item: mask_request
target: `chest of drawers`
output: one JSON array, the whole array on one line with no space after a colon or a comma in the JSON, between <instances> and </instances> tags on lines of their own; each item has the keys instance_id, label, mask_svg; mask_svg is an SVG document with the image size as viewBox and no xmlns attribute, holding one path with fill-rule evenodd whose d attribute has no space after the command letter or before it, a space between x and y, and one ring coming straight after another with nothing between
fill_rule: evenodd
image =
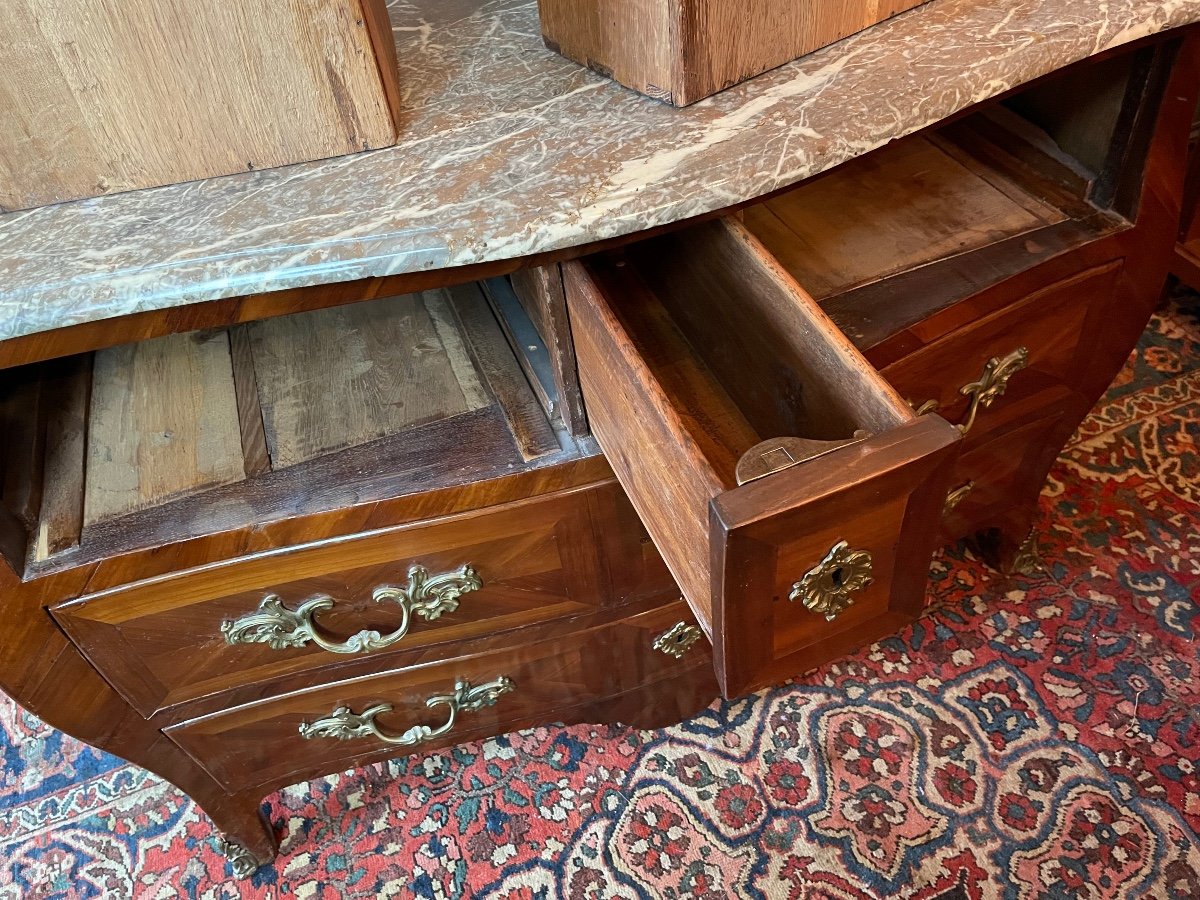
<instances>
[{"instance_id":1,"label":"chest of drawers","mask_svg":"<svg viewBox=\"0 0 1200 900\"><path fill-rule=\"evenodd\" d=\"M1072 74L875 152L783 193L663 232L531 261L516 277L470 281L471 272L424 273L394 293L377 281L304 289L289 307L204 331L158 322L153 339L69 337L0 374L0 425L4 430L0 581L8 622L0 648L0 685L52 724L162 774L196 798L221 830L238 872L270 860L276 840L256 811L265 791L411 749L428 749L545 722L620 721L649 728L805 670L919 617L931 555L943 542L971 536L997 567L1025 564L1038 493L1053 458L1124 360L1158 297L1169 254L1193 89L1176 40L1158 40L1100 63L1120 87L1112 119L1085 140L1047 96L1070 89Z\"/></svg>"}]
</instances>

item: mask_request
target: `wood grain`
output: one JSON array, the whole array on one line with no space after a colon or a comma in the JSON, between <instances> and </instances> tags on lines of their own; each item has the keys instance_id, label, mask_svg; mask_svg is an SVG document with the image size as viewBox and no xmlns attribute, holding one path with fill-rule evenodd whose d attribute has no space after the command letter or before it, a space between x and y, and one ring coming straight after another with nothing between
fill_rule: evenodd
<instances>
[{"instance_id":1,"label":"wood grain","mask_svg":"<svg viewBox=\"0 0 1200 900\"><path fill-rule=\"evenodd\" d=\"M711 569L713 573L714 614L723 627L714 636L714 660L723 691L727 697L785 679L895 631L916 618L923 608L930 560L939 539L939 515L958 448L958 432L937 417L927 417L896 428L880 436L749 483L714 498L710 520ZM792 587L841 540L871 554L873 583L855 596L853 605L830 622L788 598Z\"/></svg>"},{"instance_id":2,"label":"wood grain","mask_svg":"<svg viewBox=\"0 0 1200 900\"><path fill-rule=\"evenodd\" d=\"M277 552L258 554L223 565L186 570L164 579L149 579L111 591L92 594L53 609L58 621L123 695L147 717L162 708L221 692L309 672L329 673L356 663L399 665L420 649L454 656L456 645L541 622L577 616L624 600L603 582L599 551L607 545L592 540L593 527L604 529L621 521L614 516L593 523L589 490L578 490ZM341 641L367 628L386 634L395 629L403 616L394 604L375 602L372 594L379 586L408 584L408 569L418 564L434 575L471 565L483 586L460 597L459 607L430 622L413 615L407 636L388 652L339 656L312 644L279 650L260 644L228 644L220 625L256 610L265 596L275 594L291 610L317 594L334 598L335 604L314 618L323 635ZM669 581L662 580L657 590L670 592ZM613 492L612 484L594 490Z\"/></svg>"},{"instance_id":3,"label":"wood grain","mask_svg":"<svg viewBox=\"0 0 1200 900\"><path fill-rule=\"evenodd\" d=\"M908 420L911 411L887 387L803 288L738 220L725 219L648 241L629 251L629 258L692 348L692 353L728 391L759 437L793 436L830 440L851 438L858 428L877 434Z\"/></svg>"},{"instance_id":4,"label":"wood grain","mask_svg":"<svg viewBox=\"0 0 1200 900\"><path fill-rule=\"evenodd\" d=\"M921 4L924 0L815 0L804 3L778 0L538 0L545 43L558 52L643 93L682 107Z\"/></svg>"},{"instance_id":5,"label":"wood grain","mask_svg":"<svg viewBox=\"0 0 1200 900\"><path fill-rule=\"evenodd\" d=\"M923 137L901 141L845 165L826 176L745 211L746 225L817 300L918 267L931 261L975 250L1004 239L1065 219L1063 213L1030 197L1019 203Z\"/></svg>"},{"instance_id":6,"label":"wood grain","mask_svg":"<svg viewBox=\"0 0 1200 900\"><path fill-rule=\"evenodd\" d=\"M271 470L271 461L267 443L249 330L245 328L234 328L229 330L231 357L245 470L247 477L263 474Z\"/></svg>"},{"instance_id":7,"label":"wood grain","mask_svg":"<svg viewBox=\"0 0 1200 900\"><path fill-rule=\"evenodd\" d=\"M960 388L979 379L989 359L1003 357L1024 346L1028 352L1027 366L1013 374L1003 395L981 412L966 439L967 449L994 436L993 418L998 410L1022 398L1057 385L1078 385L1086 379L1093 345L1085 336L1101 328L1108 307L1119 295L1118 282L1121 266L1119 260L1082 271L1060 283L1048 285L1002 310L975 318L960 328L882 369L882 373L916 408L930 400L938 402L938 414L952 422L963 421L969 401Z\"/></svg>"},{"instance_id":8,"label":"wood grain","mask_svg":"<svg viewBox=\"0 0 1200 900\"><path fill-rule=\"evenodd\" d=\"M685 604L675 602L553 638L408 669L393 669L297 691L169 726L166 733L231 791L296 781L306 772L335 770L351 762L395 756L398 750L376 740L303 739L297 730L300 723L329 715L335 706L348 705L357 711L378 701L392 704L394 710L381 718L380 726L399 732L420 721L435 726L444 720L445 707L428 708L426 698L453 691L456 679L466 679L476 685L507 675L516 689L502 696L495 705L462 714L452 734L440 743L458 743L505 732L541 721L549 709L568 721L578 718L577 707L588 708L591 717L609 718L603 712L606 699L637 691L646 705L635 721L645 721L646 712L656 718L655 686L682 670L690 672L691 696L714 695L709 651L700 641L680 661L652 648L654 637L680 621L692 621ZM420 748L427 751L440 745L434 742Z\"/></svg>"},{"instance_id":9,"label":"wood grain","mask_svg":"<svg viewBox=\"0 0 1200 900\"><path fill-rule=\"evenodd\" d=\"M297 717L311 714L307 700L396 699L399 725L415 721L426 689L442 690L458 666L430 649L417 670L359 671L332 684L317 671L245 686L145 719L106 681L45 610L46 606L160 575L167 576L269 548L284 548L585 484L608 474L601 456L506 472L482 464L467 447L452 462L462 473L431 475L404 496L349 493L334 504L308 507L306 491L318 489L295 478L273 499L275 518L233 517L219 533L192 534L187 516L163 516L157 538L133 551L74 557L60 568L21 579L18 566L0 560L5 626L0 632L0 687L49 725L148 769L186 791L223 831L246 845L264 863L275 853L276 837L258 811L265 790L394 754L366 743L339 745L311 757L308 746L273 742L277 735L294 742ZM689 614L647 597L645 628L629 621L638 614L631 608L602 610L587 625L575 619L543 623L532 632L483 637L458 658L471 674L496 673L495 663L522 668L540 688L516 710L497 705L494 718L479 720L444 739L447 744L517 725L622 720L647 728L692 712L713 696L712 663L705 646L657 671L641 654L652 635ZM1085 324L1090 360L1074 386L1090 390L1119 369L1157 301L1178 224L1188 133L1200 84L1196 63L1200 37L1192 33L1180 69L1165 96L1144 176L1136 222L1008 273L1001 284L984 284L967 298L913 323L903 339L921 347L1057 282L1116 259L1125 260L1111 297L1104 297L1102 321ZM190 330L206 316L255 317L290 307L363 299L362 283L334 291L181 308L177 316L151 316L53 335L19 345L21 354L63 356L83 340L128 341L167 330ZM1006 436L1042 446L1022 457L1019 468L1029 468L1057 448L1037 423L1065 420L1040 392L994 408ZM742 507L747 528L765 528L740 545L748 584L768 584L770 560L753 541L791 537L769 531L771 520L785 499L764 480L766 499L749 497ZM635 528L628 528L609 563L606 580L615 586L633 562L651 557ZM806 628L794 620L752 651L803 649ZM851 515L831 503L830 521L872 528L869 491ZM1018 450L987 443L977 461L983 472L999 470ZM349 480L355 465L310 472L312 482ZM837 499L840 472L830 466L821 480L825 496ZM0 547L11 561L9 533L15 517L0 516ZM1029 512L1026 499L1007 497L1007 522ZM932 514L927 503L910 504L908 517ZM190 732L177 743L162 732L172 727ZM691 450L668 459L675 467L692 461ZM911 556L903 531L895 558ZM802 564L800 543L784 570ZM795 656L787 674L815 657ZM812 485L811 469L797 471L797 479ZM8 373L0 381L4 388L25 373ZM837 638L848 643L860 636L851 629ZM753 610L744 606L735 611L754 621ZM890 519L896 510L891 500L882 506ZM607 521L601 531L616 532L621 526ZM0 458L9 461L7 444L0 442ZM937 428L932 418L912 427ZM424 443L412 455L431 455ZM380 480L393 473L385 460ZM396 689L386 699L374 689ZM906 567L904 577L925 579Z\"/></svg>"},{"instance_id":10,"label":"wood grain","mask_svg":"<svg viewBox=\"0 0 1200 900\"><path fill-rule=\"evenodd\" d=\"M84 517L87 525L160 504L169 499L245 478L240 430L228 339L224 331L171 336L137 344L123 345L96 353L89 423L88 457Z\"/></svg>"},{"instance_id":11,"label":"wood grain","mask_svg":"<svg viewBox=\"0 0 1200 900\"><path fill-rule=\"evenodd\" d=\"M11 0L0 5L0 62L6 74L0 85L0 209L16 209L355 152L391 144L397 135L388 93L397 95L395 58L377 61L368 21L387 21L383 0L251 0L239 3L189 3L182 0Z\"/></svg>"},{"instance_id":12,"label":"wood grain","mask_svg":"<svg viewBox=\"0 0 1200 900\"><path fill-rule=\"evenodd\" d=\"M41 501L45 429L44 424L49 405L43 395L48 368L44 366L34 366L10 374L0 385L0 425L3 429L4 440L0 445L0 461L4 462L0 484L0 499L11 514L27 528L33 528Z\"/></svg>"},{"instance_id":13,"label":"wood grain","mask_svg":"<svg viewBox=\"0 0 1200 900\"><path fill-rule=\"evenodd\" d=\"M929 559L937 534L937 519L927 511L940 507L959 434L942 420L913 421L914 414L739 223L725 219L661 238L629 251L566 264L564 272L582 385L596 437L717 651L717 676L727 697L781 677L800 661L809 666L845 645L846 634L865 641L919 611ZM879 555L880 585L875 599L833 627L801 627L804 637L782 638L792 619L772 614L784 581L796 581L849 532ZM733 472L741 455L765 437L850 438L860 428L876 437L739 487ZM807 622L810 612L792 614Z\"/></svg>"},{"instance_id":14,"label":"wood grain","mask_svg":"<svg viewBox=\"0 0 1200 900\"><path fill-rule=\"evenodd\" d=\"M276 469L292 466L340 448L358 445L417 425L479 409L490 402L469 359L444 292L433 291L261 321L248 326L270 461Z\"/></svg>"},{"instance_id":15,"label":"wood grain","mask_svg":"<svg viewBox=\"0 0 1200 900\"><path fill-rule=\"evenodd\" d=\"M519 269L511 275L511 287L546 346L550 359L551 374L558 400L556 409L569 433L576 436L587 434L586 416L579 386L576 360L570 329L560 264L554 263L549 265Z\"/></svg>"},{"instance_id":16,"label":"wood grain","mask_svg":"<svg viewBox=\"0 0 1200 900\"><path fill-rule=\"evenodd\" d=\"M83 523L87 442L87 420L92 378L92 356L84 355L67 358L52 365L47 397L54 398L47 418L45 443L46 451L42 498L34 549L34 559L39 560L79 545Z\"/></svg>"}]
</instances>

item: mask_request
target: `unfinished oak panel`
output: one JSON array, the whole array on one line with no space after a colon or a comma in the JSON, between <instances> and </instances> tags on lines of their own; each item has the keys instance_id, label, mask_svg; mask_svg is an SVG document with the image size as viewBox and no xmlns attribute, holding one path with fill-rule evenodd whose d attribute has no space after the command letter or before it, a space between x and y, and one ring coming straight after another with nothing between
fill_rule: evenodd
<instances>
[{"instance_id":1,"label":"unfinished oak panel","mask_svg":"<svg viewBox=\"0 0 1200 900\"><path fill-rule=\"evenodd\" d=\"M268 450L274 469L285 468L340 448L358 445L427 422L446 419L490 404L464 344L444 291L431 291L261 321L248 325Z\"/></svg>"},{"instance_id":2,"label":"unfinished oak panel","mask_svg":"<svg viewBox=\"0 0 1200 900\"><path fill-rule=\"evenodd\" d=\"M15 209L327 157L390 145L395 139L394 103L398 106L397 74L384 0L250 0L238 3L188 3L181 0L11 0L0 5L0 63L5 73L0 90L0 209Z\"/></svg>"},{"instance_id":3,"label":"unfinished oak panel","mask_svg":"<svg viewBox=\"0 0 1200 900\"><path fill-rule=\"evenodd\" d=\"M222 331L177 335L112 348L96 353L89 419L88 455L84 515L85 526L143 509L201 490L238 481L245 477L239 422L228 336Z\"/></svg>"},{"instance_id":4,"label":"unfinished oak panel","mask_svg":"<svg viewBox=\"0 0 1200 900\"><path fill-rule=\"evenodd\" d=\"M742 226L724 219L655 240L631 253L602 255L563 266L581 379L593 433L714 645L718 677L727 696L787 677L852 645L878 637L919 613L947 475L945 464L957 450L958 433L939 418L916 420L913 413ZM851 600L852 612L817 613L789 599L807 574L827 566L843 540L875 558L871 588Z\"/></svg>"},{"instance_id":5,"label":"unfinished oak panel","mask_svg":"<svg viewBox=\"0 0 1200 900\"><path fill-rule=\"evenodd\" d=\"M85 479L55 480L56 502L66 511L76 498L85 513L81 532L48 506L42 510L48 528L65 530L28 557L29 571L39 574L133 550L352 505L440 490L454 490L468 482L594 454L594 447L561 445L477 283L235 326L231 331L200 332L126 345L97 353ZM36 402L46 388L41 373L63 363L45 363L40 368L3 373L13 395L10 433L20 438L5 445L4 473L14 486L4 498L11 512L7 532L35 539L43 469L45 421L61 405ZM4 552L15 553L19 542L7 539ZM8 404L0 404L0 419L9 422ZM74 548L71 554L56 553L50 545Z\"/></svg>"},{"instance_id":6,"label":"unfinished oak panel","mask_svg":"<svg viewBox=\"0 0 1200 900\"><path fill-rule=\"evenodd\" d=\"M682 107L922 4L923 0L670 0L538 0L543 36L548 47L640 92Z\"/></svg>"}]
</instances>

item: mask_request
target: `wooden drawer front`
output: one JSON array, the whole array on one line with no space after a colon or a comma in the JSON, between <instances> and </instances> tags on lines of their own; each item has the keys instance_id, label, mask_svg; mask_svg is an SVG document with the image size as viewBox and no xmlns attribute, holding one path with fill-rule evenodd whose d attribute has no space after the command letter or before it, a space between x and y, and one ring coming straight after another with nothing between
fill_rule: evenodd
<instances>
[{"instance_id":1,"label":"wooden drawer front","mask_svg":"<svg viewBox=\"0 0 1200 900\"><path fill-rule=\"evenodd\" d=\"M991 431L999 435L963 453L958 460L943 512L943 539L952 541L986 528L1002 526L1010 512L1035 509L1035 500L1060 449L1079 419L1080 411L1077 395L1061 386L1057 391L1051 391L1048 402L1024 401L1005 406L1003 417Z\"/></svg>"},{"instance_id":2,"label":"wooden drawer front","mask_svg":"<svg viewBox=\"0 0 1200 900\"><path fill-rule=\"evenodd\" d=\"M1046 288L988 316L965 325L881 370L885 378L917 409L933 407L943 418L960 425L972 424L967 434L969 447L981 445L997 432L997 410L1059 385L1082 385L1089 372L1089 348L1084 335L1102 333L1102 324L1096 321L1113 298L1121 264L1113 261ZM971 408L975 395L1000 382L994 397L979 403L972 423ZM995 360L1012 371L1008 378L1002 371L986 372L989 362ZM967 391L972 384L979 385L974 394Z\"/></svg>"},{"instance_id":3,"label":"wooden drawer front","mask_svg":"<svg viewBox=\"0 0 1200 900\"><path fill-rule=\"evenodd\" d=\"M363 658L478 637L536 622L581 614L619 600L599 559L597 536L617 510L594 520L589 506L615 505L610 495L620 490L612 484L559 494L423 524L392 528L175 574L80 598L56 607L52 613L97 668L142 714L231 688L332 665L352 665ZM404 611L396 597L372 599L381 586L401 587L414 594L414 567L420 566L432 577L451 572L450 581L467 589L439 615L421 616L416 609L409 615L408 632L385 648L355 653L332 652L305 635L281 648L250 640L267 638L269 630L246 619L273 597L285 614L300 612L306 602L323 596L333 601L311 615L312 626L328 643L344 645L365 629L392 636L403 625ZM638 557L627 560L631 570L643 564L636 539ZM222 625L240 622L244 626L224 635ZM615 538L605 535L602 546L612 549Z\"/></svg>"},{"instance_id":4,"label":"wooden drawer front","mask_svg":"<svg viewBox=\"0 0 1200 900\"><path fill-rule=\"evenodd\" d=\"M580 375L591 428L652 537L714 644L718 678L727 696L788 677L860 642L871 640L919 613L958 431L936 417L917 418L814 304L737 222L724 219L638 245L624 253L597 256L563 266ZM739 484L739 474L789 456L799 463ZM869 585L841 582L853 573L847 558L863 569L870 557ZM810 439L808 446L761 444L781 436Z\"/></svg>"},{"instance_id":5,"label":"wooden drawer front","mask_svg":"<svg viewBox=\"0 0 1200 900\"><path fill-rule=\"evenodd\" d=\"M686 699L670 695L677 690L702 702L715 694L709 648L702 638L691 643L679 658L654 648L655 640L678 624L695 627L687 605L677 602L619 620L565 634L559 638L405 670L393 670L249 704L171 726L165 732L231 792L258 785L283 784L414 749L422 751L554 721L585 721L601 714L602 701L644 688L643 711L631 714L636 721L661 722L679 701L682 714L690 711ZM453 694L462 681L476 689L491 684L497 691L494 704L461 709L452 729L420 739L398 740L412 726L427 725L432 731L449 721L450 706L429 698ZM337 722L350 727L381 704L389 708L371 720L378 729L398 742L389 744L377 735L337 738ZM661 695L652 686L680 680Z\"/></svg>"}]
</instances>

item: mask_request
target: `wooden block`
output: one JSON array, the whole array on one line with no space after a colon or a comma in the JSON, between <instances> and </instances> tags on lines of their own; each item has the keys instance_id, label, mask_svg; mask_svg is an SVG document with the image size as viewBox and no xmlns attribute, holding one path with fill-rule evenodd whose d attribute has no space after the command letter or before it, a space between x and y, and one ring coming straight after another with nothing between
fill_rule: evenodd
<instances>
[{"instance_id":1,"label":"wooden block","mask_svg":"<svg viewBox=\"0 0 1200 900\"><path fill-rule=\"evenodd\" d=\"M8 0L0 6L0 109L0 210L9 210L321 158L393 144L399 99L394 49L383 0L246 0L234 4L172 0Z\"/></svg>"},{"instance_id":2,"label":"wooden block","mask_svg":"<svg viewBox=\"0 0 1200 900\"><path fill-rule=\"evenodd\" d=\"M248 325L267 444L274 469L290 466L338 449L364 443L422 423L447 418L491 404L461 338L458 324L442 291L431 291L261 321Z\"/></svg>"},{"instance_id":3,"label":"wooden block","mask_svg":"<svg viewBox=\"0 0 1200 900\"><path fill-rule=\"evenodd\" d=\"M668 0L539 0L543 36L548 47L629 87L677 106L684 106L920 5L923 0Z\"/></svg>"},{"instance_id":4,"label":"wooden block","mask_svg":"<svg viewBox=\"0 0 1200 900\"><path fill-rule=\"evenodd\" d=\"M86 525L121 515L204 489L241 480L245 476L236 397L227 334L222 331L175 335L100 351L95 356L89 430L84 519Z\"/></svg>"}]
</instances>

